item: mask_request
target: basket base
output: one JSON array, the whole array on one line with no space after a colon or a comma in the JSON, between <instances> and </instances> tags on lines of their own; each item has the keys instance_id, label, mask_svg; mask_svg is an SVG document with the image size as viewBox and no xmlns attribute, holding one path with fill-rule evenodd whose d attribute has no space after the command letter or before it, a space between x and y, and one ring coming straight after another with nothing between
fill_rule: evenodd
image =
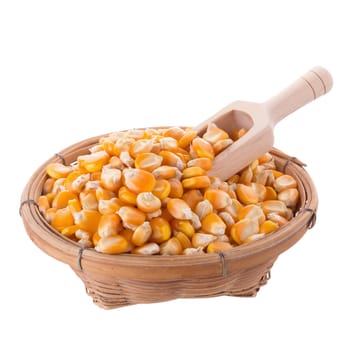
<instances>
[{"instance_id":1,"label":"basket base","mask_svg":"<svg viewBox=\"0 0 350 350\"><path fill-rule=\"evenodd\" d=\"M252 297L256 296L261 287L267 283L270 277L270 271L276 258L274 258L261 265L248 269L238 270L226 276L208 279L198 279L171 281L158 281L126 280L115 278L115 280L103 281L96 276L89 276L83 271L72 268L75 272L84 282L87 294L92 297L94 303L104 309L113 309L130 305L162 302L182 298L203 298L223 296Z\"/></svg>"}]
</instances>

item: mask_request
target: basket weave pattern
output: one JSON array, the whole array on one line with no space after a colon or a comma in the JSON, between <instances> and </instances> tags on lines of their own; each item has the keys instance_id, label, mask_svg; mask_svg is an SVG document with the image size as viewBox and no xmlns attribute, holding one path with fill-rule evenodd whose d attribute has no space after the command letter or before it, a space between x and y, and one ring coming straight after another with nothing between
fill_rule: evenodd
<instances>
[{"instance_id":1,"label":"basket weave pattern","mask_svg":"<svg viewBox=\"0 0 350 350\"><path fill-rule=\"evenodd\" d=\"M270 276L270 270L278 256L297 242L314 223L317 206L317 193L313 183L302 162L275 149L271 151L275 159L277 168L292 176L297 180L300 197L299 212L288 224L261 240L239 246L227 251L216 254L206 254L194 256L139 256L131 254L111 255L98 253L93 249L83 249L77 244L54 230L40 214L36 201L41 194L46 175L46 166L53 162L72 163L80 154L87 154L90 147L97 143L101 136L97 136L80 142L67 148L44 163L31 177L22 194L20 212L27 232L33 242L42 250L54 258L69 265L84 283L88 294L99 307L110 309L135 304L160 302L180 298L195 298L223 296L255 296L261 287L266 284Z\"/></svg>"}]
</instances>

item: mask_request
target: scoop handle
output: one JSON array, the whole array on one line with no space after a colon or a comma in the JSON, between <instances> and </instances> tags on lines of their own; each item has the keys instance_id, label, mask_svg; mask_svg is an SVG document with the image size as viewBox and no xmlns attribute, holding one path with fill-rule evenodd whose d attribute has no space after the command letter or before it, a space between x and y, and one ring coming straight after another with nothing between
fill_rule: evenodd
<instances>
[{"instance_id":1,"label":"scoop handle","mask_svg":"<svg viewBox=\"0 0 350 350\"><path fill-rule=\"evenodd\" d=\"M273 125L277 124L282 119L296 110L319 97L327 93L333 87L333 80L331 74L323 67L318 66L313 68L306 73L285 89L265 102L264 104L269 114L269 116Z\"/></svg>"}]
</instances>

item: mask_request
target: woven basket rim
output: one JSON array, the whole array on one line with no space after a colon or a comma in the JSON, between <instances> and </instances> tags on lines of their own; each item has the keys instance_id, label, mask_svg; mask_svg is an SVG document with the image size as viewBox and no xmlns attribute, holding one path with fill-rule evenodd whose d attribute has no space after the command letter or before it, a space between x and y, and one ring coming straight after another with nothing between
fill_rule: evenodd
<instances>
[{"instance_id":1,"label":"woven basket rim","mask_svg":"<svg viewBox=\"0 0 350 350\"><path fill-rule=\"evenodd\" d=\"M138 269L142 269L144 278L152 278L153 269L170 269L169 279L174 278L180 278L186 275L186 269L198 267L199 272L206 276L206 270L212 276L230 272L232 268L243 267L249 267L273 256L277 256L298 241L302 235L294 236L295 232L306 231L316 212L318 202L316 189L309 175L304 168L304 164L295 157L291 157L275 148L271 151L280 167L284 166L286 173L291 173L296 177L301 195L301 204L298 214L286 225L260 240L236 247L218 254L163 256L158 255L152 256L142 256L131 254L110 255L97 252L93 248L83 249L76 243L65 237L51 227L41 214L35 202L42 187L43 182L46 177L46 166L52 162L63 162L70 163L76 160L77 154L87 153L88 148L96 144L100 138L109 134L103 134L76 143L66 148L43 163L32 175L22 193L20 211L24 225L29 236L38 247L52 257L70 265L72 268L86 271L90 269L101 269L101 273L109 274L108 269L116 269L123 275L127 276L130 271L133 276Z\"/></svg>"}]
</instances>

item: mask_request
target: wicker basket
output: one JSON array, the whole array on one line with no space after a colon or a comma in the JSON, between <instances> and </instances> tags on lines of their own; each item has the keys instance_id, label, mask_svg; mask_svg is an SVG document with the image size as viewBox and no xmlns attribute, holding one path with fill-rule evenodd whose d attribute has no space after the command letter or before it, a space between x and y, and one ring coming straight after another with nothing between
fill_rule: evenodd
<instances>
[{"instance_id":1,"label":"wicker basket","mask_svg":"<svg viewBox=\"0 0 350 350\"><path fill-rule=\"evenodd\" d=\"M293 246L316 221L317 195L313 182L300 161L275 149L271 151L275 158L277 167L296 178L300 194L299 212L288 224L261 240L236 247L231 250L214 254L208 254L192 256L141 256L129 254L113 255L101 254L92 249L84 249L74 242L61 235L50 226L40 213L36 201L42 191L43 184L46 178L46 167L49 163L60 161L68 164L76 160L77 156L88 153L88 149L99 141L101 135L80 142L65 149L40 166L30 179L23 192L21 200L20 211L26 230L32 241L41 249L54 258L69 265L84 282L87 292L99 307L110 309L133 304L161 302L178 298L192 298L222 296L254 296L270 277L270 269L280 253Z\"/></svg>"}]
</instances>

